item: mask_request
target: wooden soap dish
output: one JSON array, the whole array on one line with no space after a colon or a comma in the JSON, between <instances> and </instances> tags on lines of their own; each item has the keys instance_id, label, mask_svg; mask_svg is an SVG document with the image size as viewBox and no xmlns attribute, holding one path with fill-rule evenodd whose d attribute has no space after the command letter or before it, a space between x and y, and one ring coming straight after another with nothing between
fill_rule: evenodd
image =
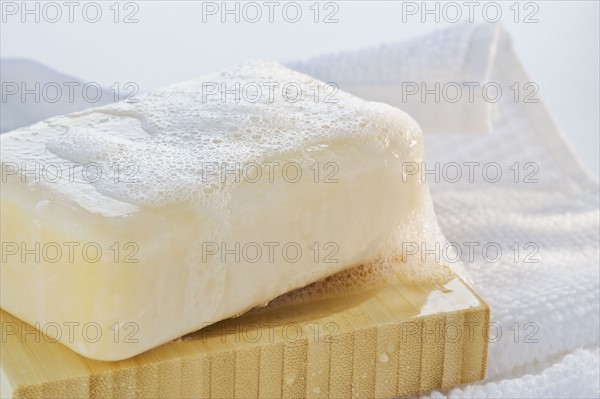
<instances>
[{"instance_id":1,"label":"wooden soap dish","mask_svg":"<svg viewBox=\"0 0 600 399\"><path fill-rule=\"evenodd\" d=\"M0 345L0 363L3 381L2 397L27 398L169 398L173 397L232 398L300 398L388 398L459 385L484 378L487 359L489 308L461 279L453 275L441 282L418 282L397 273L384 284L364 290L307 301L275 301L266 307L223 321L127 360L112 362L90 360L45 337L6 312L0 311L2 338Z\"/></svg>"}]
</instances>

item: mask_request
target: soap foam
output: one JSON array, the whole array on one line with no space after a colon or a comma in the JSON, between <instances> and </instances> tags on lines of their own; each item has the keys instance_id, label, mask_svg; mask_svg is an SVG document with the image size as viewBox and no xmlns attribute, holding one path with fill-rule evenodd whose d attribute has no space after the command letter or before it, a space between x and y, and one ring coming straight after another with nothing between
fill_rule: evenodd
<instances>
[{"instance_id":1,"label":"soap foam","mask_svg":"<svg viewBox=\"0 0 600 399\"><path fill-rule=\"evenodd\" d=\"M222 203L228 198L231 182L221 180L220 173L203 173L208 163L228 167L232 165L265 162L289 153L300 153L297 163L306 164L311 161L309 147L351 137L377 147L385 147L392 136L402 135L408 149L418 147L415 139L419 133L418 126L402 111L380 103L368 102L338 90L327 102L323 93L331 93L332 89L321 82L273 63L261 62L249 62L231 70L171 86L142 96L137 103L120 103L91 110L97 122L113 117L113 128L119 124L129 127L117 135L84 126L74 127L70 120L65 133L46 143L47 149L62 158L82 164L93 162L100 164L103 171L117 165L135 165L136 171L135 181L115 181L113 174L104 173L103 178L93 184L99 192L112 198L140 206L155 207L187 203ZM238 103L231 94L223 102L220 95L206 95L207 84L216 84L230 89L239 83L240 87L250 84L265 87L274 82L279 84L272 95L262 94L256 102L248 101L250 96L242 96ZM292 103L281 92L281 87L289 82L302 89L301 99ZM316 86L321 94L315 99Z\"/></svg>"}]
</instances>

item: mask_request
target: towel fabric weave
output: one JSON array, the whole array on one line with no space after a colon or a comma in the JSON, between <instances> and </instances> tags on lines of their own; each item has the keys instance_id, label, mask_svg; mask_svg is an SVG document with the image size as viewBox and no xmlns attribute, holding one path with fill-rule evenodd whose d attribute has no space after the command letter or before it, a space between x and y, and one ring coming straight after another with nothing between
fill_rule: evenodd
<instances>
[{"instance_id":1,"label":"towel fabric weave","mask_svg":"<svg viewBox=\"0 0 600 399\"><path fill-rule=\"evenodd\" d=\"M509 36L500 26L492 24L464 24L413 40L361 51L320 57L289 65L322 80L338 82L341 88L370 99L388 102L409 112L421 125L424 132L428 174L423 177L429 182L438 219L445 236L459 251L475 288L492 308L487 378L483 381L442 392L428 393L429 397L600 397L599 349L600 279L599 261L600 223L599 185L582 167L537 94L531 97L536 88L523 68L515 54ZM402 82L425 82L430 89L437 82L453 82L493 83L502 88L501 98L480 96L467 103L435 102L434 96L410 102L402 100ZM520 85L519 98L510 88L515 82ZM499 246L502 252L498 260L495 252Z\"/></svg>"}]
</instances>

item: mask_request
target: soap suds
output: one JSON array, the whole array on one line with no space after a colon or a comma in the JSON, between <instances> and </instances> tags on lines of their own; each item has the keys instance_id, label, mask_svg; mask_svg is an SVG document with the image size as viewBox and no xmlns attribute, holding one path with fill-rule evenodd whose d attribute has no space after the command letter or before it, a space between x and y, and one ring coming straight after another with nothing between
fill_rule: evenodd
<instances>
[{"instance_id":1,"label":"soap suds","mask_svg":"<svg viewBox=\"0 0 600 399\"><path fill-rule=\"evenodd\" d=\"M114 173L104 173L101 179L92 183L98 191L112 198L140 206L155 207L186 203L191 204L210 201L214 205L227 200L232 179L223 180L220 170L250 163L263 163L302 149L296 162L306 166L310 161L310 147L350 138L359 139L373 146L385 148L392 136L404 135L407 150L417 146L418 127L401 111L384 104L368 102L340 91L326 99L327 88L324 83L273 63L249 62L231 70L171 86L140 97L138 103L120 103L93 110L97 120L106 122L108 117L120 116L118 123L113 120L112 129L119 123L129 126L117 135L94 127L72 127L46 144L46 148L63 159L83 164L98 163L103 171L114 170L116 165L136 171L133 179L114 179ZM246 93L238 101L230 94L223 100L220 95L206 95L213 84L230 89L259 86L264 89L256 102L248 101L255 98ZM302 97L293 103L281 91L288 82L302 89ZM274 82L278 84L270 94L264 91ZM316 86L322 95L315 98Z\"/></svg>"}]
</instances>

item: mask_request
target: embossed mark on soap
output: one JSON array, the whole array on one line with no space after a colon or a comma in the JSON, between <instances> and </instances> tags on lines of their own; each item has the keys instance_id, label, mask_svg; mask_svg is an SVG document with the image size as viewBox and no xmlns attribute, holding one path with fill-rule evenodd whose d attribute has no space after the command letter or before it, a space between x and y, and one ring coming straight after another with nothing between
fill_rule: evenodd
<instances>
[{"instance_id":1,"label":"embossed mark on soap","mask_svg":"<svg viewBox=\"0 0 600 399\"><path fill-rule=\"evenodd\" d=\"M139 22L139 3L134 1L120 2L87 1L83 2L77 1L52 1L48 2L32 1L1 1L2 23L18 22L21 23L46 23L53 24L61 22L73 23L78 22L85 22L94 24L103 21L111 21L115 23L121 23L130 24Z\"/></svg>"},{"instance_id":2,"label":"embossed mark on soap","mask_svg":"<svg viewBox=\"0 0 600 399\"><path fill-rule=\"evenodd\" d=\"M86 83L74 81L54 82L55 81L46 82L36 81L24 82L5 81L1 82L2 103L8 103L16 100L22 103L73 103L82 101L89 104L104 103L108 101L117 102L122 101L128 103L135 103L139 100L135 97L139 90L139 85L135 82L115 82L107 88L96 82L88 82Z\"/></svg>"},{"instance_id":3,"label":"embossed mark on soap","mask_svg":"<svg viewBox=\"0 0 600 399\"><path fill-rule=\"evenodd\" d=\"M139 261L136 257L139 251L139 245L135 242L124 242L126 243L115 242L108 244L101 244L93 241L85 242L70 241L60 242L51 241L49 242L24 242L2 241L1 246L1 254L2 262L5 263L9 261L19 261L23 264L39 263L62 264L77 264L107 262L118 264L139 263Z\"/></svg>"},{"instance_id":4,"label":"embossed mark on soap","mask_svg":"<svg viewBox=\"0 0 600 399\"><path fill-rule=\"evenodd\" d=\"M202 23L216 22L223 23L244 23L253 24L261 22L272 23L282 22L295 24L301 22L306 22L330 24L338 23L340 7L339 3L331 1L325 2L266 1L260 2L252 1L248 2L232 1L222 2L202 1Z\"/></svg>"},{"instance_id":5,"label":"embossed mark on soap","mask_svg":"<svg viewBox=\"0 0 600 399\"><path fill-rule=\"evenodd\" d=\"M419 21L423 23L462 23L466 22L471 23L481 22L496 23L503 21L517 23L533 24L539 22L539 16L540 6L538 2L529 1L523 2L468 1L459 2L453 1L444 2L438 1L402 1L402 23Z\"/></svg>"},{"instance_id":6,"label":"embossed mark on soap","mask_svg":"<svg viewBox=\"0 0 600 399\"><path fill-rule=\"evenodd\" d=\"M1 332L2 342L5 343L9 340L11 336L18 336L21 342L38 342L59 343L59 341L73 343L81 341L89 343L97 343L104 336L115 343L139 343L137 336L139 329L138 323L118 321L107 325L103 329L101 324L95 321L78 322L72 321L66 321L58 322L52 321L43 323L35 322L33 326L21 321L19 322L1 322Z\"/></svg>"}]
</instances>

